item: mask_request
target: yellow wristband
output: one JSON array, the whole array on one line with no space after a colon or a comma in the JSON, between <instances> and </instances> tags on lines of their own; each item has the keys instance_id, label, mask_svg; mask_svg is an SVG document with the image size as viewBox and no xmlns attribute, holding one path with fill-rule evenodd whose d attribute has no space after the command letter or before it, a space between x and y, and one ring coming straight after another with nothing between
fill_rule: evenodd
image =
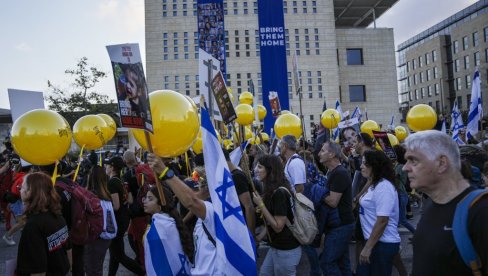
<instances>
[{"instance_id":1,"label":"yellow wristband","mask_svg":"<svg viewBox=\"0 0 488 276\"><path fill-rule=\"evenodd\" d=\"M159 176L158 179L161 179L159 180L163 179L169 169L169 167L166 167L163 171Z\"/></svg>"},{"instance_id":2,"label":"yellow wristband","mask_svg":"<svg viewBox=\"0 0 488 276\"><path fill-rule=\"evenodd\" d=\"M261 209L265 206L264 203L262 203L259 205L259 209L260 207Z\"/></svg>"}]
</instances>

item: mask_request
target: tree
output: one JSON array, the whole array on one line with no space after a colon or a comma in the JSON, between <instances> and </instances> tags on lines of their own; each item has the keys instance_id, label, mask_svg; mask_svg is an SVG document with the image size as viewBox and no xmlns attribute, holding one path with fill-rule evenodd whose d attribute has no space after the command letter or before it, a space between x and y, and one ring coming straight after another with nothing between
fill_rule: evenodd
<instances>
[{"instance_id":1,"label":"tree","mask_svg":"<svg viewBox=\"0 0 488 276\"><path fill-rule=\"evenodd\" d=\"M89 67L87 57L82 57L78 62L75 69L68 69L64 72L75 79L72 84L73 89L72 91L60 88L48 80L48 88L51 90L49 95L46 98L49 103L49 109L59 112L61 114L76 112L84 114L91 114L102 111L107 108L105 107L112 106L112 102L107 95L102 95L94 89L97 83L103 78L107 77L106 73L94 67ZM113 112L113 108L109 108L108 112Z\"/></svg>"}]
</instances>

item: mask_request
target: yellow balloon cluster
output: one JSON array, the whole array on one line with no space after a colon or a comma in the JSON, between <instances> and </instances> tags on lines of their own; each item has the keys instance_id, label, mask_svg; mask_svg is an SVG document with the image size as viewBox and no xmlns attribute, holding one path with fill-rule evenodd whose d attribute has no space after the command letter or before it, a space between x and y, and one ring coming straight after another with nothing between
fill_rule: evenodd
<instances>
[{"instance_id":1,"label":"yellow balloon cluster","mask_svg":"<svg viewBox=\"0 0 488 276\"><path fill-rule=\"evenodd\" d=\"M321 121L322 125L326 128L331 129L337 128L339 121L341 120L339 112L335 109L328 109L324 111L321 116Z\"/></svg>"},{"instance_id":2,"label":"yellow balloon cluster","mask_svg":"<svg viewBox=\"0 0 488 276\"><path fill-rule=\"evenodd\" d=\"M107 126L106 127L102 127L102 132L107 141L109 141L115 136L117 127L115 122L112 117L106 114L97 114L106 122Z\"/></svg>"},{"instance_id":3,"label":"yellow balloon cluster","mask_svg":"<svg viewBox=\"0 0 488 276\"><path fill-rule=\"evenodd\" d=\"M263 132L260 133L262 140L258 137L260 136L258 135L253 136L250 142L250 144L254 145L255 144L260 144L264 142L269 141L269 135L267 133Z\"/></svg>"},{"instance_id":4,"label":"yellow balloon cluster","mask_svg":"<svg viewBox=\"0 0 488 276\"><path fill-rule=\"evenodd\" d=\"M149 134L154 153L159 156L164 157L174 157L182 154L192 146L199 131L200 125L198 114L193 106L182 94L169 90L160 90L149 93L149 99L154 130L154 134ZM139 144L145 149L149 150L146 141L144 131L131 129L131 131Z\"/></svg>"},{"instance_id":5,"label":"yellow balloon cluster","mask_svg":"<svg viewBox=\"0 0 488 276\"><path fill-rule=\"evenodd\" d=\"M246 140L248 140L254 137L252 136L254 135L250 127L248 126L245 127L244 138ZM234 141L239 141L238 137L233 132L233 137ZM236 130L238 135L240 135L240 131L238 130L241 128L237 128Z\"/></svg>"},{"instance_id":6,"label":"yellow balloon cluster","mask_svg":"<svg viewBox=\"0 0 488 276\"><path fill-rule=\"evenodd\" d=\"M241 94L239 97L239 103L241 104L245 104L252 105L253 101L253 97L252 93L246 91L242 93Z\"/></svg>"},{"instance_id":7,"label":"yellow balloon cluster","mask_svg":"<svg viewBox=\"0 0 488 276\"><path fill-rule=\"evenodd\" d=\"M87 115L78 119L75 123L73 127L73 136L76 143L81 147L85 146L85 149L94 150L102 147L107 141L107 140L102 130L106 130L109 128L107 124L101 116L95 115Z\"/></svg>"},{"instance_id":8,"label":"yellow balloon cluster","mask_svg":"<svg viewBox=\"0 0 488 276\"><path fill-rule=\"evenodd\" d=\"M380 127L379 126L375 121L371 120L368 120L361 124L360 128L361 132L369 134L371 138L374 138L373 131L380 131Z\"/></svg>"},{"instance_id":9,"label":"yellow balloon cluster","mask_svg":"<svg viewBox=\"0 0 488 276\"><path fill-rule=\"evenodd\" d=\"M292 135L298 139L302 134L302 130L301 121L299 117L293 114L289 113L290 114L283 114L279 116L275 122L274 129L278 138L282 139L281 138L286 135Z\"/></svg>"},{"instance_id":10,"label":"yellow balloon cluster","mask_svg":"<svg viewBox=\"0 0 488 276\"><path fill-rule=\"evenodd\" d=\"M39 109L28 112L24 114L15 121L12 127L11 134L11 141L15 151L24 160L34 165L47 165L52 164L61 159L69 150L72 140L72 134L71 129L65 118L54 111Z\"/></svg>"},{"instance_id":11,"label":"yellow balloon cluster","mask_svg":"<svg viewBox=\"0 0 488 276\"><path fill-rule=\"evenodd\" d=\"M433 108L428 105L424 104L418 104L413 107L408 111L406 119L409 128L416 132L424 130L428 130L433 129L437 122L437 115Z\"/></svg>"},{"instance_id":12,"label":"yellow balloon cluster","mask_svg":"<svg viewBox=\"0 0 488 276\"><path fill-rule=\"evenodd\" d=\"M240 103L242 104L237 105L235 109L236 115L237 115L236 122L240 125L248 125L252 123L254 119L254 111L251 105L247 104L244 104Z\"/></svg>"},{"instance_id":13,"label":"yellow balloon cluster","mask_svg":"<svg viewBox=\"0 0 488 276\"><path fill-rule=\"evenodd\" d=\"M395 135L401 143L408 135L408 131L402 126L399 126L395 127Z\"/></svg>"}]
</instances>

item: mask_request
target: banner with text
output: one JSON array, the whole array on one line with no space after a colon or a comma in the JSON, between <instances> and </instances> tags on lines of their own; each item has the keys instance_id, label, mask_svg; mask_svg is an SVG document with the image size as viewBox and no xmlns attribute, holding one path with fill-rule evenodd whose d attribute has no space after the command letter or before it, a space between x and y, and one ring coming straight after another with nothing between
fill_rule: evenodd
<instances>
[{"instance_id":1,"label":"banner with text","mask_svg":"<svg viewBox=\"0 0 488 276\"><path fill-rule=\"evenodd\" d=\"M144 129L153 133L153 128L149 102L148 91L147 85L143 68L138 44L121 44L106 46L111 60L119 108L122 127Z\"/></svg>"},{"instance_id":2,"label":"banner with text","mask_svg":"<svg viewBox=\"0 0 488 276\"><path fill-rule=\"evenodd\" d=\"M263 104L267 110L272 110L270 102L274 101L269 97L277 94L281 110L289 110L286 51L283 5L283 0L258 0L259 34L262 83L262 92ZM268 112L264 120L265 131L269 133L270 128L274 127L275 118L272 112ZM271 91L276 92L270 94Z\"/></svg>"},{"instance_id":3,"label":"banner with text","mask_svg":"<svg viewBox=\"0 0 488 276\"><path fill-rule=\"evenodd\" d=\"M224 14L223 0L198 0L197 5L198 16L197 16L199 40L199 47L211 55L219 61L220 65L220 69L222 72L225 79L226 77L225 50Z\"/></svg>"}]
</instances>

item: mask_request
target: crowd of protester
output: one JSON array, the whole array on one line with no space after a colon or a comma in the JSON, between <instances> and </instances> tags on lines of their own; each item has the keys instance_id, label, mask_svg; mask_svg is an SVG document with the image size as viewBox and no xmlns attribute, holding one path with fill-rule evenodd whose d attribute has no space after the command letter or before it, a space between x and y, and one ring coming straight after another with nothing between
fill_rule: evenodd
<instances>
[{"instance_id":1,"label":"crowd of protester","mask_svg":"<svg viewBox=\"0 0 488 276\"><path fill-rule=\"evenodd\" d=\"M426 131L410 135L403 144L395 145L396 160L391 160L383 151L375 149L374 138L349 127L342 130L340 143L323 139L311 144L286 134L277 144L265 142L247 147L247 156L238 164L232 163L228 149L222 149L237 192L243 215L256 247L269 247L262 263L257 269L260 275L295 275L303 253L307 257L311 275L391 275L394 268L402 275L408 275L400 254L401 237L398 227L403 226L411 233L407 235L413 247L413 275L470 275L474 267L465 266L450 231L456 205L469 192L484 187L488 174L488 162L479 168L470 164L468 158L461 158L458 146L448 136L437 131ZM68 154L57 166L34 166L22 161L6 140L0 167L0 205L6 230L2 238L8 246L16 246L14 237L22 228L18 249L16 273L22 275L41 273L48 275L116 275L120 264L136 275L219 275L214 210L210 197L206 175L204 157L189 150L186 158L161 159L153 154L130 151L100 154L88 151L80 160ZM82 187L100 201L103 209L103 230L100 236L85 242L75 239L73 215L79 212L73 204L75 187ZM314 202L319 231L312 244L300 244L288 226L294 222L293 199L296 193L302 193ZM483 197L469 213L468 222L470 236L480 261L479 275L488 275L488 197ZM409 221L413 201L423 201L423 214L417 228ZM126 254L125 243L126 235L135 259ZM103 264L108 251L110 256L108 271L104 271ZM157 253L163 250L169 263L162 263ZM351 243L355 243L355 252L349 251ZM56 170L54 185L51 178ZM157 177L162 185L157 187Z\"/></svg>"}]
</instances>

